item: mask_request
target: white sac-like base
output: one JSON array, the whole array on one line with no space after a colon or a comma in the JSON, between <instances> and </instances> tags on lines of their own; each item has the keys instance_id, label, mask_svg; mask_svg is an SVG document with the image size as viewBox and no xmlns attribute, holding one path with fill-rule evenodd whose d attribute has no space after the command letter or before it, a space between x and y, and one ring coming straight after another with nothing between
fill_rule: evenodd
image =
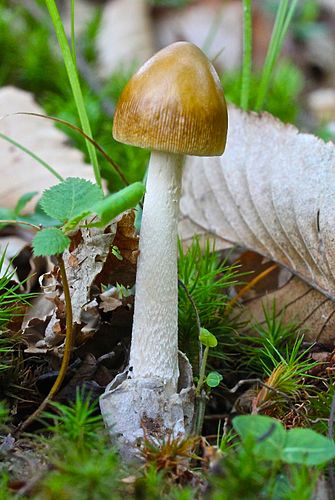
<instances>
[{"instance_id":1,"label":"white sac-like base","mask_svg":"<svg viewBox=\"0 0 335 500\"><path fill-rule=\"evenodd\" d=\"M139 452L144 435L144 429L150 437L159 440L169 434L174 437L185 437L191 432L194 412L194 390L191 365L185 355L179 352L179 363L180 375L178 383L178 392L174 394L167 393L164 382L157 377L137 378L133 379L127 378L128 372L121 373L107 386L105 392L100 398L100 408L106 426L123 459L128 461L139 458Z\"/></svg>"}]
</instances>

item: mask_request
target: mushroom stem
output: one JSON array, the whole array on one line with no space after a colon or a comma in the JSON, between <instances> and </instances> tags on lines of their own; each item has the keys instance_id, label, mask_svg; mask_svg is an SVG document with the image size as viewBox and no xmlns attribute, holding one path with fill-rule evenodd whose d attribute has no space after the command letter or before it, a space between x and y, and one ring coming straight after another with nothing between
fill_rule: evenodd
<instances>
[{"instance_id":1,"label":"mushroom stem","mask_svg":"<svg viewBox=\"0 0 335 500\"><path fill-rule=\"evenodd\" d=\"M184 155L159 152L153 152L149 164L146 193L144 203L139 246L140 250L137 269L134 317L130 358L130 363L133 378L157 377L164 381L166 392L176 392L179 373L178 364L178 315L177 230L181 184L182 169L185 159Z\"/></svg>"}]
</instances>

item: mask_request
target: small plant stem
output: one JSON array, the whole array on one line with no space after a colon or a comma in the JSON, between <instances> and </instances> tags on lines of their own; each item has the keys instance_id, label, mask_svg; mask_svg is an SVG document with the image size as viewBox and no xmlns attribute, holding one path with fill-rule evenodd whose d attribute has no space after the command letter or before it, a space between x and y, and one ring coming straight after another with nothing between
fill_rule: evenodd
<instances>
[{"instance_id":1,"label":"small plant stem","mask_svg":"<svg viewBox=\"0 0 335 500\"><path fill-rule=\"evenodd\" d=\"M193 424L191 434L196 436L200 436L201 434L204 420L206 407L206 400L207 398L205 390L202 390L200 396L196 396L195 411L195 415Z\"/></svg>"},{"instance_id":2,"label":"small plant stem","mask_svg":"<svg viewBox=\"0 0 335 500\"><path fill-rule=\"evenodd\" d=\"M209 346L206 346L204 352L202 362L200 368L199 378L198 383L196 389L196 397L200 397L204 383L206 366L209 350Z\"/></svg>"},{"instance_id":3,"label":"small plant stem","mask_svg":"<svg viewBox=\"0 0 335 500\"><path fill-rule=\"evenodd\" d=\"M331 440L335 439L334 438L334 429L335 407L335 393L333 394L329 418L328 423L328 438ZM335 493L335 487L334 466L334 462L333 460L329 462L328 466L328 470L329 478L328 480L332 494L334 495Z\"/></svg>"},{"instance_id":4,"label":"small plant stem","mask_svg":"<svg viewBox=\"0 0 335 500\"><path fill-rule=\"evenodd\" d=\"M75 102L83 131L90 137L92 137L91 129L85 106L83 95L81 89L78 75L71 51L65 32L64 28L55 0L45 0L45 2L55 29L56 35L60 46ZM87 148L93 168L96 182L101 188L102 186L101 175L98 163L96 151L90 142L86 140Z\"/></svg>"},{"instance_id":5,"label":"small plant stem","mask_svg":"<svg viewBox=\"0 0 335 500\"><path fill-rule=\"evenodd\" d=\"M206 405L206 393L203 387L204 385L206 367L209 350L209 346L206 346L204 351L202 360L200 368L199 378L195 392L195 413L194 420L192 428L192 434L197 436L201 434L201 432L204 420Z\"/></svg>"},{"instance_id":6,"label":"small plant stem","mask_svg":"<svg viewBox=\"0 0 335 500\"><path fill-rule=\"evenodd\" d=\"M66 310L66 332L64 353L60 369L57 377L49 393L34 413L27 418L17 429L15 433L16 436L30 426L35 419L40 416L41 412L46 408L49 403L60 389L65 377L69 365L74 341L73 334L73 317L71 299L69 286L66 273L64 261L62 255L59 254L57 257L62 283L65 301Z\"/></svg>"},{"instance_id":7,"label":"small plant stem","mask_svg":"<svg viewBox=\"0 0 335 500\"><path fill-rule=\"evenodd\" d=\"M245 110L248 110L249 100L250 88L252 65L252 0L243 0L243 11L244 15L243 20L244 31L243 38L243 56L242 75L241 92L240 107Z\"/></svg>"},{"instance_id":8,"label":"small plant stem","mask_svg":"<svg viewBox=\"0 0 335 500\"><path fill-rule=\"evenodd\" d=\"M194 311L195 317L196 317L197 331L197 335L199 339L201 332L201 324L199 314L196 305L192 296L185 284L184 284L182 280L178 279L178 284L184 291ZM202 344L203 343L199 342L199 371L202 364L202 358L203 354L202 349ZM200 374L199 372L199 376L200 378Z\"/></svg>"},{"instance_id":9,"label":"small plant stem","mask_svg":"<svg viewBox=\"0 0 335 500\"><path fill-rule=\"evenodd\" d=\"M38 231L41 229L40 227L31 223L25 222L27 221L23 221L12 219L0 219L0 224L19 224L28 226Z\"/></svg>"},{"instance_id":10,"label":"small plant stem","mask_svg":"<svg viewBox=\"0 0 335 500\"><path fill-rule=\"evenodd\" d=\"M277 264L274 264L268 268L255 277L236 294L227 304L226 309L226 313L229 313L240 298L242 297L258 283L278 267Z\"/></svg>"}]
</instances>

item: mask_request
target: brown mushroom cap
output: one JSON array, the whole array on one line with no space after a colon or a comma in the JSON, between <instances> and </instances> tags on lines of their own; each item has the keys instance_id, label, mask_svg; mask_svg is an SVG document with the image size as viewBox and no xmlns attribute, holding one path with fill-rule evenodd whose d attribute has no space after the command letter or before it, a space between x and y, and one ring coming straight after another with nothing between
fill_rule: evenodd
<instances>
[{"instance_id":1,"label":"brown mushroom cap","mask_svg":"<svg viewBox=\"0 0 335 500\"><path fill-rule=\"evenodd\" d=\"M222 87L214 67L199 48L189 42L177 42L163 49L145 63L127 84L118 102L114 120L113 137L120 142L154 150L200 156L214 156L222 154L226 145L227 123L227 110Z\"/></svg>"}]
</instances>

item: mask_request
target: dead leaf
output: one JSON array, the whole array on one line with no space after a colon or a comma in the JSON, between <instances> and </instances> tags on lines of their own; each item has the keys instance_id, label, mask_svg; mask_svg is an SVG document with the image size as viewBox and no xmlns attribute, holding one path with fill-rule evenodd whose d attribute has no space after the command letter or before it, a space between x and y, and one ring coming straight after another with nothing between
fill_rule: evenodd
<instances>
[{"instance_id":1,"label":"dead leaf","mask_svg":"<svg viewBox=\"0 0 335 500\"><path fill-rule=\"evenodd\" d=\"M305 331L305 340L327 344L332 344L334 340L335 322L335 305L333 301L329 299L319 292L297 277L292 277L292 279L282 287L270 293L258 297L248 301L244 304L247 310L247 315L259 323L264 323L264 314L263 307L271 308L274 301L276 305L276 311L278 315L283 313L283 319L287 322L292 322L299 325L300 328Z\"/></svg>"},{"instance_id":2,"label":"dead leaf","mask_svg":"<svg viewBox=\"0 0 335 500\"><path fill-rule=\"evenodd\" d=\"M133 286L135 279L138 238L134 232L134 212L126 212L107 228L103 229L89 229L83 228L73 236L71 246L69 251L64 252L64 260L71 294L73 314L73 323L76 330L77 345L82 343L104 327L103 322L111 319L108 315L115 315L115 309L126 309L128 319L132 309L129 305L132 301L131 297L121 300L117 307L113 307L101 291L104 287L113 288L119 283L125 287ZM65 303L57 265L53 270L43 275L40 279L43 295L37 299L24 318L23 325L24 337L28 344L27 352L45 352L56 347L56 351L61 349L64 340L65 328ZM113 255L113 249L117 244L122 260ZM119 322L124 321L124 311L120 311ZM102 314L106 315L102 321ZM104 297L107 301L104 305Z\"/></svg>"},{"instance_id":3,"label":"dead leaf","mask_svg":"<svg viewBox=\"0 0 335 500\"><path fill-rule=\"evenodd\" d=\"M333 221L335 210L335 144L326 143L312 135L300 133L294 126L284 124L267 114L246 113L230 106L229 115L230 121L227 148L223 156L208 158L189 157L187 161L183 181L184 190L181 202L182 217L232 246L239 245L252 250L284 266L331 299L335 301L335 247Z\"/></svg>"},{"instance_id":4,"label":"dead leaf","mask_svg":"<svg viewBox=\"0 0 335 500\"><path fill-rule=\"evenodd\" d=\"M0 91L0 106L2 118L0 122L0 132L7 135L14 140L29 149L48 163L63 177L76 176L94 180L92 168L84 162L83 154L67 144L68 140L67 136L55 127L51 121L30 116L14 115L14 113L21 112L44 113L43 109L35 103L32 94L13 87L2 87ZM32 191L37 191L41 192L46 188L57 183L57 179L37 162L18 148L0 138L0 166L1 184L0 191L1 207L13 208L20 197L25 193ZM32 208L33 204L31 202L26 209Z\"/></svg>"},{"instance_id":5,"label":"dead leaf","mask_svg":"<svg viewBox=\"0 0 335 500\"><path fill-rule=\"evenodd\" d=\"M324 342L334 341L335 313L335 241L334 235L335 192L335 144L326 143L312 135L300 133L294 126L284 124L267 114L246 113L231 106L229 112L230 122L226 153L220 158L188 158L183 180L181 236L190 239L192 233L208 234L217 238L221 246L237 245L254 251L266 258L279 264L297 276L284 285L266 295L265 302L271 305L274 298L279 309L286 307L285 317L296 322L309 330L308 338ZM248 309L259 322L263 319L262 303L265 297L261 296L247 303Z\"/></svg>"}]
</instances>

